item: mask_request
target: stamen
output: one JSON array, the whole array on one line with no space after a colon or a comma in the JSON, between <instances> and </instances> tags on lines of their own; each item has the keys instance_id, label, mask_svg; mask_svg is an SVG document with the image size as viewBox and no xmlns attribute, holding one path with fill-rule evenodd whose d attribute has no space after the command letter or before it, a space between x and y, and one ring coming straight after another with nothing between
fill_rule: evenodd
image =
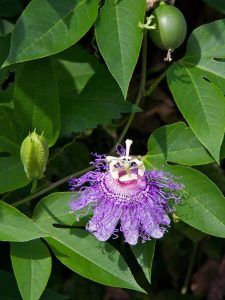
<instances>
[{"instance_id":1,"label":"stamen","mask_svg":"<svg viewBox=\"0 0 225 300\"><path fill-rule=\"evenodd\" d=\"M127 161L129 158L129 154L131 145L133 142L133 141L128 139L125 141L126 147L126 156L125 157Z\"/></svg>"}]
</instances>

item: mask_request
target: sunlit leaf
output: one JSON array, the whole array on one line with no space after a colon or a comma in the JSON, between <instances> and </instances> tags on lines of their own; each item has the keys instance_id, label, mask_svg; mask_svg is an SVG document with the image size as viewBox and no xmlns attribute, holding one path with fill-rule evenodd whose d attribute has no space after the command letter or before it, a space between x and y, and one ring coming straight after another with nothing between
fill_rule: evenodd
<instances>
[{"instance_id":1,"label":"sunlit leaf","mask_svg":"<svg viewBox=\"0 0 225 300\"><path fill-rule=\"evenodd\" d=\"M146 4L146 0L124 0L120 1L116 0L107 0L101 9L96 24L96 37L98 46L103 57L110 71L119 84L125 98L126 98L128 88L131 77L138 58L142 40L143 32L138 23L144 23L145 10Z\"/></svg>"},{"instance_id":2,"label":"sunlit leaf","mask_svg":"<svg viewBox=\"0 0 225 300\"><path fill-rule=\"evenodd\" d=\"M194 30L189 39L185 57L171 66L168 72L168 83L177 105L184 117L199 140L209 151L217 162L219 161L220 148L223 140L225 128L225 80L224 69L225 63L224 59L225 39L225 19L201 26Z\"/></svg>"},{"instance_id":3,"label":"sunlit leaf","mask_svg":"<svg viewBox=\"0 0 225 300\"><path fill-rule=\"evenodd\" d=\"M126 263L120 253L108 243L98 241L95 237L84 230L73 228L66 228L75 223L75 216L70 213L69 203L74 196L72 193L55 193L41 200L35 209L34 214L34 220L37 224L51 235L51 237L46 239L58 259L68 267L77 273L87 278L105 285L120 287L143 291L135 281ZM55 225L61 225L61 227Z\"/></svg>"},{"instance_id":4,"label":"sunlit leaf","mask_svg":"<svg viewBox=\"0 0 225 300\"><path fill-rule=\"evenodd\" d=\"M36 59L51 55L60 52L74 44L87 32L95 20L97 15L98 7L98 0L67 0L62 2L61 0L32 0L23 12L16 24L12 36L11 47L9 55L4 65L9 65L15 63Z\"/></svg>"},{"instance_id":5,"label":"sunlit leaf","mask_svg":"<svg viewBox=\"0 0 225 300\"><path fill-rule=\"evenodd\" d=\"M13 207L1 201L0 202L0 241L4 241L21 242L32 240L43 236L47 236L47 234L43 231L30 219Z\"/></svg>"},{"instance_id":6,"label":"sunlit leaf","mask_svg":"<svg viewBox=\"0 0 225 300\"><path fill-rule=\"evenodd\" d=\"M225 199L223 195L216 185L204 175L199 172L198 171L188 167L178 166L170 166L164 163L166 161L149 156L145 156L145 162L147 169L161 169L174 175L176 180L184 184L181 203L176 206L175 214L186 223L199 230L208 234L220 237L225 237Z\"/></svg>"},{"instance_id":7,"label":"sunlit leaf","mask_svg":"<svg viewBox=\"0 0 225 300\"><path fill-rule=\"evenodd\" d=\"M163 126L153 132L149 139L148 146L149 151L148 154L155 158L161 158L167 161L185 165L197 165L206 164L210 163L214 161L212 157L209 153L204 147L198 140L191 129L181 122L170 125Z\"/></svg>"}]
</instances>

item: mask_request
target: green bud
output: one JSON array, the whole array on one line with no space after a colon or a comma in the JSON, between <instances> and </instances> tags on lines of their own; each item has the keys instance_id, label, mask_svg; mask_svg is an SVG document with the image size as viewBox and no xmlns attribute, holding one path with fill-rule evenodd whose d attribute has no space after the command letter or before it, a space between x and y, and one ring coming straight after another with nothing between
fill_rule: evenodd
<instances>
[{"instance_id":1,"label":"green bud","mask_svg":"<svg viewBox=\"0 0 225 300\"><path fill-rule=\"evenodd\" d=\"M42 135L38 135L35 130L27 136L22 143L20 150L20 154L26 175L29 179L38 179L43 177L48 159L49 151L47 142L43 136L43 133Z\"/></svg>"}]
</instances>

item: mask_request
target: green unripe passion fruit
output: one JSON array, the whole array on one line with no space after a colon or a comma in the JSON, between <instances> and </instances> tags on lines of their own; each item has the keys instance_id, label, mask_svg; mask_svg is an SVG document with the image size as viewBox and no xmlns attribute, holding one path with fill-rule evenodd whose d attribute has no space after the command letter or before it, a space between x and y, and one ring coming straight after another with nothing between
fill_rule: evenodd
<instances>
[{"instance_id":1,"label":"green unripe passion fruit","mask_svg":"<svg viewBox=\"0 0 225 300\"><path fill-rule=\"evenodd\" d=\"M187 31L187 25L184 17L180 10L173 6L169 5L162 1L158 7L154 10L152 14L154 17L154 22L156 25L156 29L149 31L150 36L154 44L158 47L164 50L169 50L169 49L173 50L179 47L183 42L185 38Z\"/></svg>"}]
</instances>

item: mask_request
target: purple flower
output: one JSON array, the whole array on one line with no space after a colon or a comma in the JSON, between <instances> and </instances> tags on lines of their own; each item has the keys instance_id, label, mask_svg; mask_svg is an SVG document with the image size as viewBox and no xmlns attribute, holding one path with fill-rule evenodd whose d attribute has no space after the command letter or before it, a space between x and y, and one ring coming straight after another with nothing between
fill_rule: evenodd
<instances>
[{"instance_id":1,"label":"purple flower","mask_svg":"<svg viewBox=\"0 0 225 300\"><path fill-rule=\"evenodd\" d=\"M116 237L119 230L122 231L125 237L125 241L132 245L136 244L140 235L143 241L153 238L161 238L171 221L166 213L174 211L173 204L179 202L180 198L179 192L184 186L173 181L173 176L167 173L160 171L146 171L142 161L139 157L133 157L129 155L130 148L132 141L126 139L126 150L120 145L117 152L120 156L116 157L95 154L96 158L94 163L96 170L87 173L79 178L72 178L70 182L71 190L78 191L77 196L70 204L71 211L78 211L85 207L93 208L94 213L86 228L101 241L106 241L113 235Z\"/></svg>"}]
</instances>

